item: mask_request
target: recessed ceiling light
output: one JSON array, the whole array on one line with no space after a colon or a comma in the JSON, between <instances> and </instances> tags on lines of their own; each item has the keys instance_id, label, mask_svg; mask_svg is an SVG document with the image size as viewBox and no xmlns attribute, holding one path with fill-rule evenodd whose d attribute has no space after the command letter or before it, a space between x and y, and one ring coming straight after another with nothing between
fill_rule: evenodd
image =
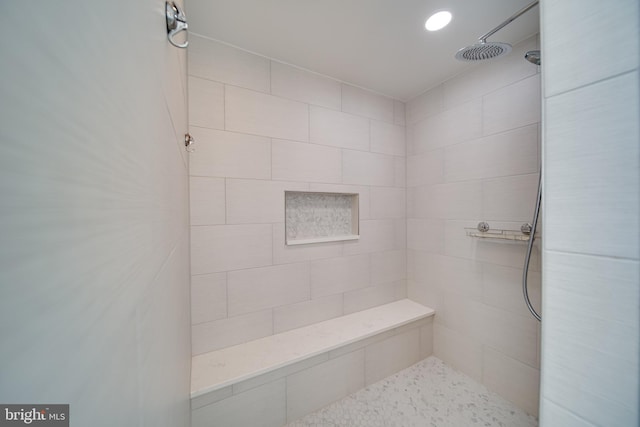
<instances>
[{"instance_id":1,"label":"recessed ceiling light","mask_svg":"<svg viewBox=\"0 0 640 427\"><path fill-rule=\"evenodd\" d=\"M427 20L425 24L425 28L429 31L436 31L441 29L448 25L452 18L452 14L448 11L440 11L431 15Z\"/></svg>"}]
</instances>

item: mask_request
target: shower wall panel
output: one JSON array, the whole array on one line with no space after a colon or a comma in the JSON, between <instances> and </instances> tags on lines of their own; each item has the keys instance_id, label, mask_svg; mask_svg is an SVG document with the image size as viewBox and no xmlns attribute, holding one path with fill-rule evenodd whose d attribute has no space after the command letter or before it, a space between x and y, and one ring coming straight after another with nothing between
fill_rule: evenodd
<instances>
[{"instance_id":1,"label":"shower wall panel","mask_svg":"<svg viewBox=\"0 0 640 427\"><path fill-rule=\"evenodd\" d=\"M547 187L544 197L544 292L541 409L541 426L639 425L640 421L640 237L640 67L640 4L634 0L619 0L606 3L590 0L562 2L544 1L542 5L543 55L545 105L544 176ZM585 55L580 50L589 34L600 34L589 46L598 56Z\"/></svg>"},{"instance_id":2,"label":"shower wall panel","mask_svg":"<svg viewBox=\"0 0 640 427\"><path fill-rule=\"evenodd\" d=\"M95 2L73 0L62 2L17 2L7 6L0 16L0 76L0 191L2 198L0 233L0 402L27 404L70 404L69 425L98 427L131 426L184 427L190 426L190 369L188 159L184 144L187 122L187 53L168 43L163 21L164 1L134 2L125 1ZM124 10L113 24L115 10Z\"/></svg>"},{"instance_id":3,"label":"shower wall panel","mask_svg":"<svg viewBox=\"0 0 640 427\"><path fill-rule=\"evenodd\" d=\"M486 221L491 227L519 230L522 223L531 221L537 192L540 128L540 76L538 68L523 59L525 51L539 47L535 36L515 46L510 56L483 64L479 64L408 102L406 111L408 142L407 173L407 223L408 297L437 310L434 325L434 354L450 365L466 373L533 414L537 414L539 381L539 325L527 310L521 295L521 277L526 248L524 244L482 241L466 236L464 228ZM540 302L540 254L536 247L529 277L532 298L537 308Z\"/></svg>"},{"instance_id":4,"label":"shower wall panel","mask_svg":"<svg viewBox=\"0 0 640 427\"><path fill-rule=\"evenodd\" d=\"M189 58L190 131L196 140L196 151L190 154L191 201L192 315L193 354L199 354L368 308L406 297L406 265L405 112L403 103L335 80L191 34ZM359 194L360 239L356 241L285 246L284 191L321 191Z\"/></svg>"}]
</instances>

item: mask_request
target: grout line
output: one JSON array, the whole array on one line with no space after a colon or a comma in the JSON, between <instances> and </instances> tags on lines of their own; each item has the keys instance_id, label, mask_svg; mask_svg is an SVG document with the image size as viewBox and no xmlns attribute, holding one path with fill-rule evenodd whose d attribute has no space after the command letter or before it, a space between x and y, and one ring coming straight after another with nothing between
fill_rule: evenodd
<instances>
[{"instance_id":1,"label":"grout line","mask_svg":"<svg viewBox=\"0 0 640 427\"><path fill-rule=\"evenodd\" d=\"M541 97L543 102L554 98L561 95L567 94L573 92L592 86L612 80L630 74L636 73L640 70L637 66L631 70L624 71L598 80L595 80L573 88L558 92L545 97L543 93Z\"/></svg>"},{"instance_id":2,"label":"grout line","mask_svg":"<svg viewBox=\"0 0 640 427\"><path fill-rule=\"evenodd\" d=\"M590 253L563 250L551 249L546 249L545 247L544 252L559 255L570 255L588 257L597 258L601 258L609 260L624 261L637 263L640 262L639 258L626 257L622 257L609 255Z\"/></svg>"}]
</instances>

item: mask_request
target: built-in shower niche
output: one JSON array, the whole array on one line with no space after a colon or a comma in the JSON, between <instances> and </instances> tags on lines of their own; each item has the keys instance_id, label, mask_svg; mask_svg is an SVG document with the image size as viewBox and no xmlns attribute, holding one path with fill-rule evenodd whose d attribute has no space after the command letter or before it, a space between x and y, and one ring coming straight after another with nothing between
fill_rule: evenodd
<instances>
[{"instance_id":1,"label":"built-in shower niche","mask_svg":"<svg viewBox=\"0 0 640 427\"><path fill-rule=\"evenodd\" d=\"M292 191L285 191L285 240L287 245L296 245L337 241L354 240L359 238L359 195L354 193L305 192Z\"/></svg>"}]
</instances>

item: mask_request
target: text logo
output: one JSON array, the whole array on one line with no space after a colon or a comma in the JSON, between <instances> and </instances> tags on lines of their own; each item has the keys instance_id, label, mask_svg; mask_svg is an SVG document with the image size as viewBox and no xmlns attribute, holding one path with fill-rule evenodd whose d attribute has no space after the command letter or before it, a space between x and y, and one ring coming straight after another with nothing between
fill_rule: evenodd
<instances>
[{"instance_id":1,"label":"text logo","mask_svg":"<svg viewBox=\"0 0 640 427\"><path fill-rule=\"evenodd\" d=\"M43 427L69 427L69 404L51 404L47 405L41 404L26 404L22 405L16 404L0 404L0 427L32 426Z\"/></svg>"}]
</instances>

